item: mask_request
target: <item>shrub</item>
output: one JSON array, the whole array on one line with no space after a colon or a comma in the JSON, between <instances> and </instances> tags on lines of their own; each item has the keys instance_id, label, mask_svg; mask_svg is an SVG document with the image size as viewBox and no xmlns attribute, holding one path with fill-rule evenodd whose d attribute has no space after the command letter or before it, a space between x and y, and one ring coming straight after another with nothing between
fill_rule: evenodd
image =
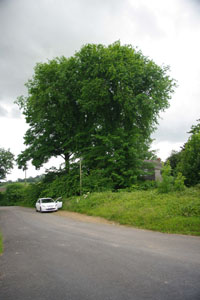
<instances>
[{"instance_id":1,"label":"shrub","mask_svg":"<svg viewBox=\"0 0 200 300\"><path fill-rule=\"evenodd\" d=\"M70 171L70 174L68 174L62 175L64 174L59 175L50 183L43 185L43 189L40 195L41 196L45 197L49 196L48 197L56 198L60 196L68 196L77 195L79 192L79 179L78 175L72 174Z\"/></svg>"},{"instance_id":2,"label":"shrub","mask_svg":"<svg viewBox=\"0 0 200 300\"><path fill-rule=\"evenodd\" d=\"M82 180L82 189L83 193L90 192L101 192L109 190L112 190L114 187L112 179L110 177L108 178L105 174L104 170L92 170L90 173L90 174L83 173Z\"/></svg>"},{"instance_id":3,"label":"shrub","mask_svg":"<svg viewBox=\"0 0 200 300\"><path fill-rule=\"evenodd\" d=\"M130 191L139 190L149 190L153 189L157 187L157 182L153 180L144 180L146 181L141 181L131 186L131 187Z\"/></svg>"},{"instance_id":4,"label":"shrub","mask_svg":"<svg viewBox=\"0 0 200 300\"><path fill-rule=\"evenodd\" d=\"M25 189L24 185L18 183L14 183L9 185L8 184L5 194L5 199L4 201L6 205L15 205L16 203L24 201L25 197Z\"/></svg>"},{"instance_id":5,"label":"shrub","mask_svg":"<svg viewBox=\"0 0 200 300\"><path fill-rule=\"evenodd\" d=\"M177 191L183 191L185 188L185 184L184 186L185 177L181 174L183 173L178 172L176 179L175 177L174 186L174 190Z\"/></svg>"},{"instance_id":6,"label":"shrub","mask_svg":"<svg viewBox=\"0 0 200 300\"><path fill-rule=\"evenodd\" d=\"M5 205L5 197L4 193L0 192L0 206L3 205Z\"/></svg>"},{"instance_id":7,"label":"shrub","mask_svg":"<svg viewBox=\"0 0 200 300\"><path fill-rule=\"evenodd\" d=\"M35 204L35 203L40 196L40 195L42 191L43 187L41 183L32 183L34 184L30 184L25 188L24 195L24 199L23 203L28 206L34 206Z\"/></svg>"},{"instance_id":8,"label":"shrub","mask_svg":"<svg viewBox=\"0 0 200 300\"><path fill-rule=\"evenodd\" d=\"M169 161L167 161L167 163L163 166L162 173L162 181L158 183L158 191L161 193L167 193L173 190L173 177L171 175L171 167Z\"/></svg>"}]
</instances>

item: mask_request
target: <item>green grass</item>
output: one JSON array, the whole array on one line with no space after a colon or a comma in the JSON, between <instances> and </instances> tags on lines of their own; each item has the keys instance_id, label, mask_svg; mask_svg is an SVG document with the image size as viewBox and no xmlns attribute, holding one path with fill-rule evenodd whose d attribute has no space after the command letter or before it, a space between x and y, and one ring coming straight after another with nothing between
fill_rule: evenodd
<instances>
[{"instance_id":1,"label":"green grass","mask_svg":"<svg viewBox=\"0 0 200 300\"><path fill-rule=\"evenodd\" d=\"M200 189L196 188L191 188L181 192L173 192L166 194L161 194L154 190L143 191L125 192L112 193L112 192L93 193L79 197L73 197L65 199L63 205L63 209L82 213L93 216L99 216L118 223L135 227L169 233L173 233L195 235L200 235Z\"/></svg>"},{"instance_id":2,"label":"green grass","mask_svg":"<svg viewBox=\"0 0 200 300\"><path fill-rule=\"evenodd\" d=\"M1 232L0 233L0 254L4 253L3 252L3 238Z\"/></svg>"}]
</instances>

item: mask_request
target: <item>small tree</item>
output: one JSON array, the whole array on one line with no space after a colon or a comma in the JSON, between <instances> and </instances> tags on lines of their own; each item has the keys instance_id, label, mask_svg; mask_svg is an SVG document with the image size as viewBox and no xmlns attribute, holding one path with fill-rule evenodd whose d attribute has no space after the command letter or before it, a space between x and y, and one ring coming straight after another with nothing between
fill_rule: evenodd
<instances>
[{"instance_id":1,"label":"small tree","mask_svg":"<svg viewBox=\"0 0 200 300\"><path fill-rule=\"evenodd\" d=\"M167 193L171 191L172 191L173 187L173 177L171 175L171 167L169 161L167 161L167 163L163 166L162 173L162 181L158 183L158 188L159 192L163 193Z\"/></svg>"},{"instance_id":2,"label":"small tree","mask_svg":"<svg viewBox=\"0 0 200 300\"><path fill-rule=\"evenodd\" d=\"M185 177L181 174L183 173L178 172L177 177L175 179L174 183L174 187L175 191L183 191L185 188L185 184L184 186Z\"/></svg>"},{"instance_id":3,"label":"small tree","mask_svg":"<svg viewBox=\"0 0 200 300\"><path fill-rule=\"evenodd\" d=\"M18 183L8 184L5 194L5 200L7 205L15 205L15 204L23 201L24 199L24 186Z\"/></svg>"},{"instance_id":4,"label":"small tree","mask_svg":"<svg viewBox=\"0 0 200 300\"><path fill-rule=\"evenodd\" d=\"M0 148L0 180L5 179L7 174L9 174L11 169L13 168L14 159L14 155L10 152L10 149L6 150L2 148Z\"/></svg>"}]
</instances>

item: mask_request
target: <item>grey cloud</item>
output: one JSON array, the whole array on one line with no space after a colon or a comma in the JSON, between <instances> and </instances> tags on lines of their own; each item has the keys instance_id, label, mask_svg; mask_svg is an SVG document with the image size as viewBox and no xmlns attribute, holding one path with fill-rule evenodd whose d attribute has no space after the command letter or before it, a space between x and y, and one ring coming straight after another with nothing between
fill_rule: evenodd
<instances>
[{"instance_id":1,"label":"grey cloud","mask_svg":"<svg viewBox=\"0 0 200 300\"><path fill-rule=\"evenodd\" d=\"M151 136L160 142L167 141L172 143L176 142L178 143L182 143L182 144L187 140L189 136L187 133L191 127L189 123L187 121L186 123L177 121L173 123L167 125L161 121L160 126L159 124L159 129Z\"/></svg>"},{"instance_id":2,"label":"grey cloud","mask_svg":"<svg viewBox=\"0 0 200 300\"><path fill-rule=\"evenodd\" d=\"M17 107L11 107L10 109L9 105L7 105L8 109L3 107L4 106L0 105L0 117L8 118L12 119L16 119L21 118L22 115L20 111Z\"/></svg>"},{"instance_id":3,"label":"grey cloud","mask_svg":"<svg viewBox=\"0 0 200 300\"><path fill-rule=\"evenodd\" d=\"M192 0L191 3L191 4L196 5L200 7L200 0Z\"/></svg>"},{"instance_id":4,"label":"grey cloud","mask_svg":"<svg viewBox=\"0 0 200 300\"><path fill-rule=\"evenodd\" d=\"M170 110L165 113L163 113L162 117L159 122L159 126L158 128L152 136L152 137L161 142L166 141L173 143L179 143L183 144L188 140L189 136L188 132L190 131L192 125L195 125L200 116L199 114L200 110L200 107L199 102L197 97L196 99L196 104L193 100L194 107L190 107L190 103L189 102L187 107L179 107L176 111Z\"/></svg>"},{"instance_id":5,"label":"grey cloud","mask_svg":"<svg viewBox=\"0 0 200 300\"><path fill-rule=\"evenodd\" d=\"M14 108L11 109L10 113L10 117L16 119L21 118L22 114L21 114L20 110L14 107Z\"/></svg>"},{"instance_id":6,"label":"grey cloud","mask_svg":"<svg viewBox=\"0 0 200 300\"><path fill-rule=\"evenodd\" d=\"M159 39L162 38L166 34L161 29L157 21L157 18L154 10L146 6L142 3L139 4L139 5L131 7L128 12L128 16L131 21L131 18L134 25L134 28L135 34L140 35L144 38L150 38L155 37Z\"/></svg>"},{"instance_id":7,"label":"grey cloud","mask_svg":"<svg viewBox=\"0 0 200 300\"><path fill-rule=\"evenodd\" d=\"M62 0L58 2L54 1L36 0L16 0L14 1L0 1L0 34L1 38L0 45L0 101L5 101L5 99L14 99L25 92L24 83L33 75L33 68L36 63L60 55L70 56L84 44L90 42L109 42L109 35L106 30L112 27L111 18L120 15L125 5L128 1L113 0L108 1L88 0L66 1Z\"/></svg>"}]
</instances>

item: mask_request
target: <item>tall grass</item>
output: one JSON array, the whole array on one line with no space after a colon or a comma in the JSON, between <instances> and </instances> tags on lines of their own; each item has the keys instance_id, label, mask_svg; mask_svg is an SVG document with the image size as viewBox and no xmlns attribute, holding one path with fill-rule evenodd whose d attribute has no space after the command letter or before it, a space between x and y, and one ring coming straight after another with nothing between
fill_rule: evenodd
<instances>
[{"instance_id":1,"label":"tall grass","mask_svg":"<svg viewBox=\"0 0 200 300\"><path fill-rule=\"evenodd\" d=\"M65 199L63 208L67 210L74 211L94 216L98 216L123 224L145 229L155 230L161 232L185 234L200 235L200 189L196 188L192 188L179 192L173 192L166 194L159 194L156 189L147 191L121 192L115 193L109 192L95 193L83 195L82 197L73 197Z\"/></svg>"}]
</instances>

